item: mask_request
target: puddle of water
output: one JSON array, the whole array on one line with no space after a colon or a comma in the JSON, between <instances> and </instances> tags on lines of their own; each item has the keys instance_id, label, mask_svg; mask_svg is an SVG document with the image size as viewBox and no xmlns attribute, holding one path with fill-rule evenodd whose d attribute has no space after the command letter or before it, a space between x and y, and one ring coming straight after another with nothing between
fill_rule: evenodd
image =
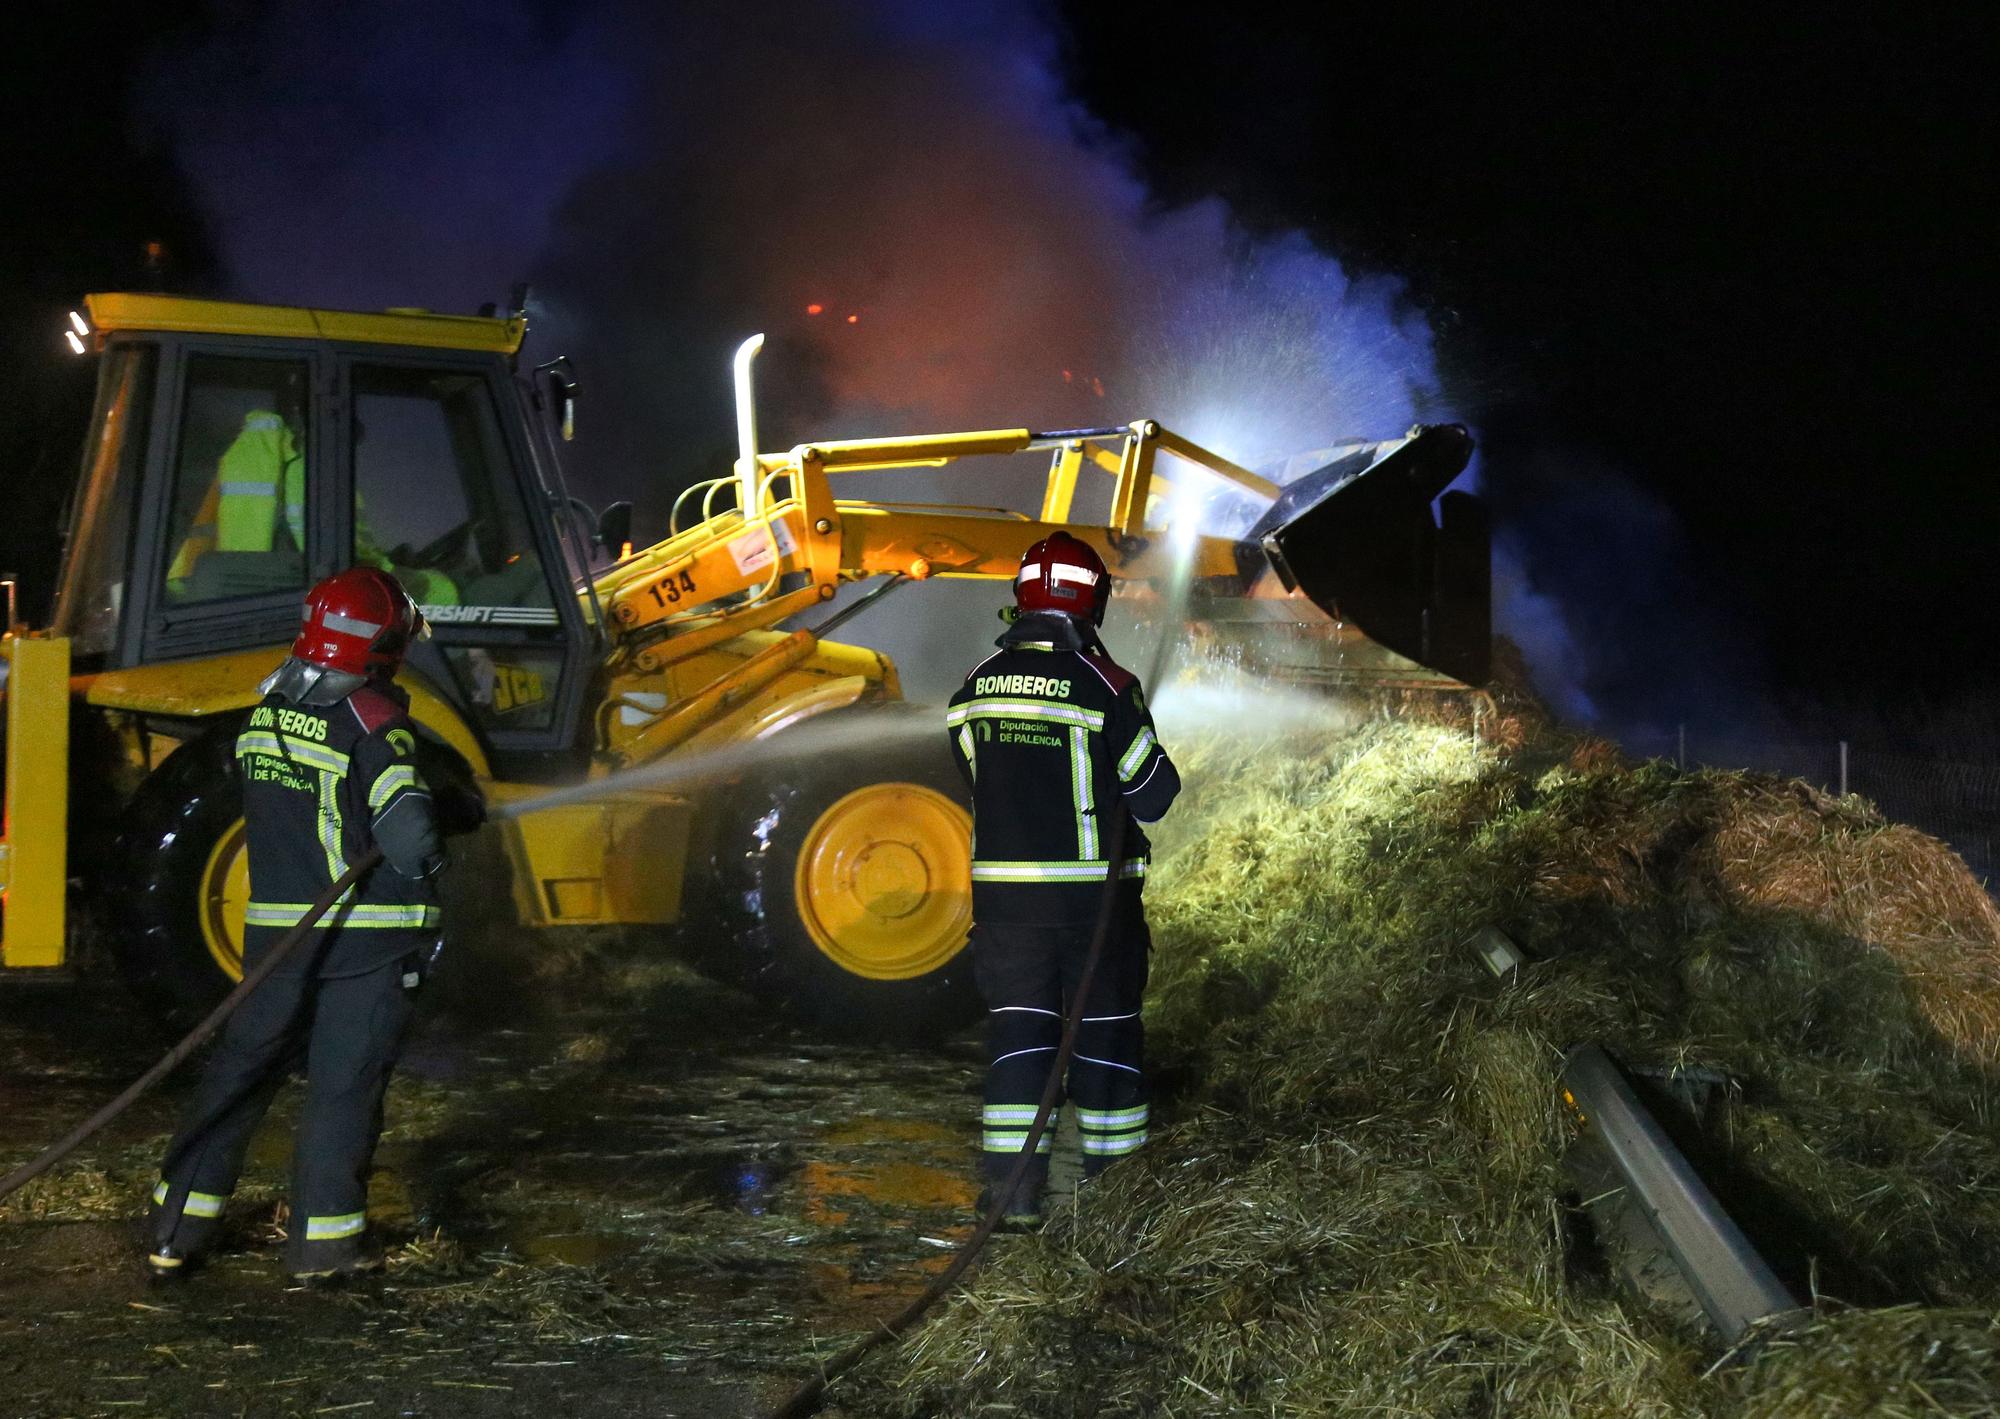
<instances>
[{"instance_id":1,"label":"puddle of water","mask_svg":"<svg viewBox=\"0 0 2000 1419\"><path fill-rule=\"evenodd\" d=\"M816 1156L800 1170L805 1219L821 1226L838 1227L853 1221L856 1204L895 1211L970 1212L978 1191L967 1129L938 1119L867 1116L849 1119L823 1128L811 1150Z\"/></svg>"},{"instance_id":2,"label":"puddle of water","mask_svg":"<svg viewBox=\"0 0 2000 1419\"><path fill-rule=\"evenodd\" d=\"M800 1170L810 1209L815 1203L824 1206L839 1198L860 1199L878 1206L907 1209L952 1210L971 1208L979 1188L967 1169L952 1169L905 1161L853 1164L814 1160Z\"/></svg>"},{"instance_id":3,"label":"puddle of water","mask_svg":"<svg viewBox=\"0 0 2000 1419\"><path fill-rule=\"evenodd\" d=\"M623 1354L787 1375L813 1341L864 1328L918 1290L968 1231L976 1180L977 1052L965 1047L942 1054L816 1044L779 1030L661 1031L659 1011L698 1018L713 988L640 1007L594 998L533 1029L461 1029L441 1019L419 1028L395 1078L369 1208L401 1263L384 1282L338 1300L282 1290L275 1227L302 1090L287 1088L254 1143L227 1243L179 1312L130 1309L162 1303L133 1277L125 1230L0 1226L0 1286L16 1316L73 1306L90 1330L86 1368L64 1369L70 1346L0 1318L0 1376L23 1364L61 1376L36 1412L87 1412L91 1373L156 1364L155 1342L202 1361L178 1412L206 1412L207 1383L297 1385L318 1404L391 1403L404 1368L474 1387L439 1392L452 1400L488 1394L508 1412L578 1412L575 1395L528 1394L530 1355L553 1375L597 1373ZM17 1147L31 1107L65 1125L123 1079L133 1037L130 1002L119 1002L101 1039L83 1047L43 1019L31 1029L0 1012L0 1101ZM186 1086L157 1095L158 1108L84 1160L115 1175L122 1214L136 1212ZM362 1328L384 1381L327 1362L332 1321ZM216 1314L276 1317L262 1355L240 1354L212 1335ZM611 1042L601 1059L562 1046L595 1031ZM590 1399L614 1385L592 1378Z\"/></svg>"}]
</instances>

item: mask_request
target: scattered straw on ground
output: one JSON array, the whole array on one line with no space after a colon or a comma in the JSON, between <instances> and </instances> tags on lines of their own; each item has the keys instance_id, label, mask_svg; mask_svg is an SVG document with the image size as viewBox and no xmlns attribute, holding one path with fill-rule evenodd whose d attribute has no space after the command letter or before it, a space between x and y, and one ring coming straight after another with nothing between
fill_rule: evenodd
<instances>
[{"instance_id":1,"label":"scattered straw on ground","mask_svg":"<svg viewBox=\"0 0 2000 1419\"><path fill-rule=\"evenodd\" d=\"M984 1414L1764 1416L2000 1414L1993 1314L2000 1301L2000 1150L1992 1115L2000 1020L2000 919L1961 861L1940 843L1884 821L1868 806L1771 778L1627 765L1593 742L1476 745L1458 729L1400 722L1345 736L1176 744L1190 787L1165 836L1149 899L1157 950L1148 1019L1178 1121L1034 1237L1008 1243L902 1353L879 1360L846 1402L855 1413ZM1883 1309L1823 1307L1807 1329L1717 1368L1713 1341L1624 1293L1574 1243L1560 1162L1570 1134L1554 1094L1563 1049L1593 1039L1635 1065L1701 1062L1741 1081L1709 1121L1731 1164L1788 1202L1824 1295ZM1523 941L1535 958L1510 984L1496 983L1463 943L1489 921Z\"/></svg>"}]
</instances>

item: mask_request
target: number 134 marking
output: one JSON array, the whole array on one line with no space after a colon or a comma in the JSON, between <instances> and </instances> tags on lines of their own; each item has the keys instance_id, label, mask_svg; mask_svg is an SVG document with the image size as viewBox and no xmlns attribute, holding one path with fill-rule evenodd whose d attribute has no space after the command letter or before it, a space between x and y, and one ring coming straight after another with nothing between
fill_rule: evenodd
<instances>
[{"instance_id":1,"label":"number 134 marking","mask_svg":"<svg viewBox=\"0 0 2000 1419\"><path fill-rule=\"evenodd\" d=\"M670 574L649 588L651 596L660 607L677 604L695 592L696 586L689 573L684 570L676 574Z\"/></svg>"}]
</instances>

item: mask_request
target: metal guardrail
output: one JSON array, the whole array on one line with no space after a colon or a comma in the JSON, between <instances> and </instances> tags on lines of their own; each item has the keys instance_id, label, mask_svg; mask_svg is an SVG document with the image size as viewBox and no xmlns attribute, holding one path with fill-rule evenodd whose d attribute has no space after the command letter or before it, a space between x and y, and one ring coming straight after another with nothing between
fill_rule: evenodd
<instances>
[{"instance_id":1,"label":"metal guardrail","mask_svg":"<svg viewBox=\"0 0 2000 1419\"><path fill-rule=\"evenodd\" d=\"M1799 1300L1774 1271L1639 1096L1622 1069L1598 1045L1586 1044L1569 1051L1562 1075L1563 1099L1597 1133L1630 1195L1661 1240L1702 1309L1726 1343L1734 1345L1755 1323L1801 1309Z\"/></svg>"}]
</instances>

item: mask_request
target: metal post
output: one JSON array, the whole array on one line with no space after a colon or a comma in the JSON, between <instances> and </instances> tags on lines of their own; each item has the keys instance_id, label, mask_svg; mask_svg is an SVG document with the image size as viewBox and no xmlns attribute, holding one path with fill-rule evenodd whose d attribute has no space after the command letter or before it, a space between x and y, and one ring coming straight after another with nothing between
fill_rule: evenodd
<instances>
[{"instance_id":1,"label":"metal post","mask_svg":"<svg viewBox=\"0 0 2000 1419\"><path fill-rule=\"evenodd\" d=\"M1685 723L1677 725L1677 751L1676 760L1678 769L1685 770L1686 766L1686 734Z\"/></svg>"},{"instance_id":2,"label":"metal post","mask_svg":"<svg viewBox=\"0 0 2000 1419\"><path fill-rule=\"evenodd\" d=\"M1586 1044L1569 1051L1562 1075L1563 1097L1600 1138L1642 1215L1657 1233L1700 1305L1725 1341L1732 1344L1756 1321L1797 1311L1799 1303L1640 1098L1616 1063L1599 1046Z\"/></svg>"},{"instance_id":3,"label":"metal post","mask_svg":"<svg viewBox=\"0 0 2000 1419\"><path fill-rule=\"evenodd\" d=\"M1843 739L1839 743L1839 770L1838 779L1840 796L1845 797L1849 792L1849 742Z\"/></svg>"}]
</instances>

